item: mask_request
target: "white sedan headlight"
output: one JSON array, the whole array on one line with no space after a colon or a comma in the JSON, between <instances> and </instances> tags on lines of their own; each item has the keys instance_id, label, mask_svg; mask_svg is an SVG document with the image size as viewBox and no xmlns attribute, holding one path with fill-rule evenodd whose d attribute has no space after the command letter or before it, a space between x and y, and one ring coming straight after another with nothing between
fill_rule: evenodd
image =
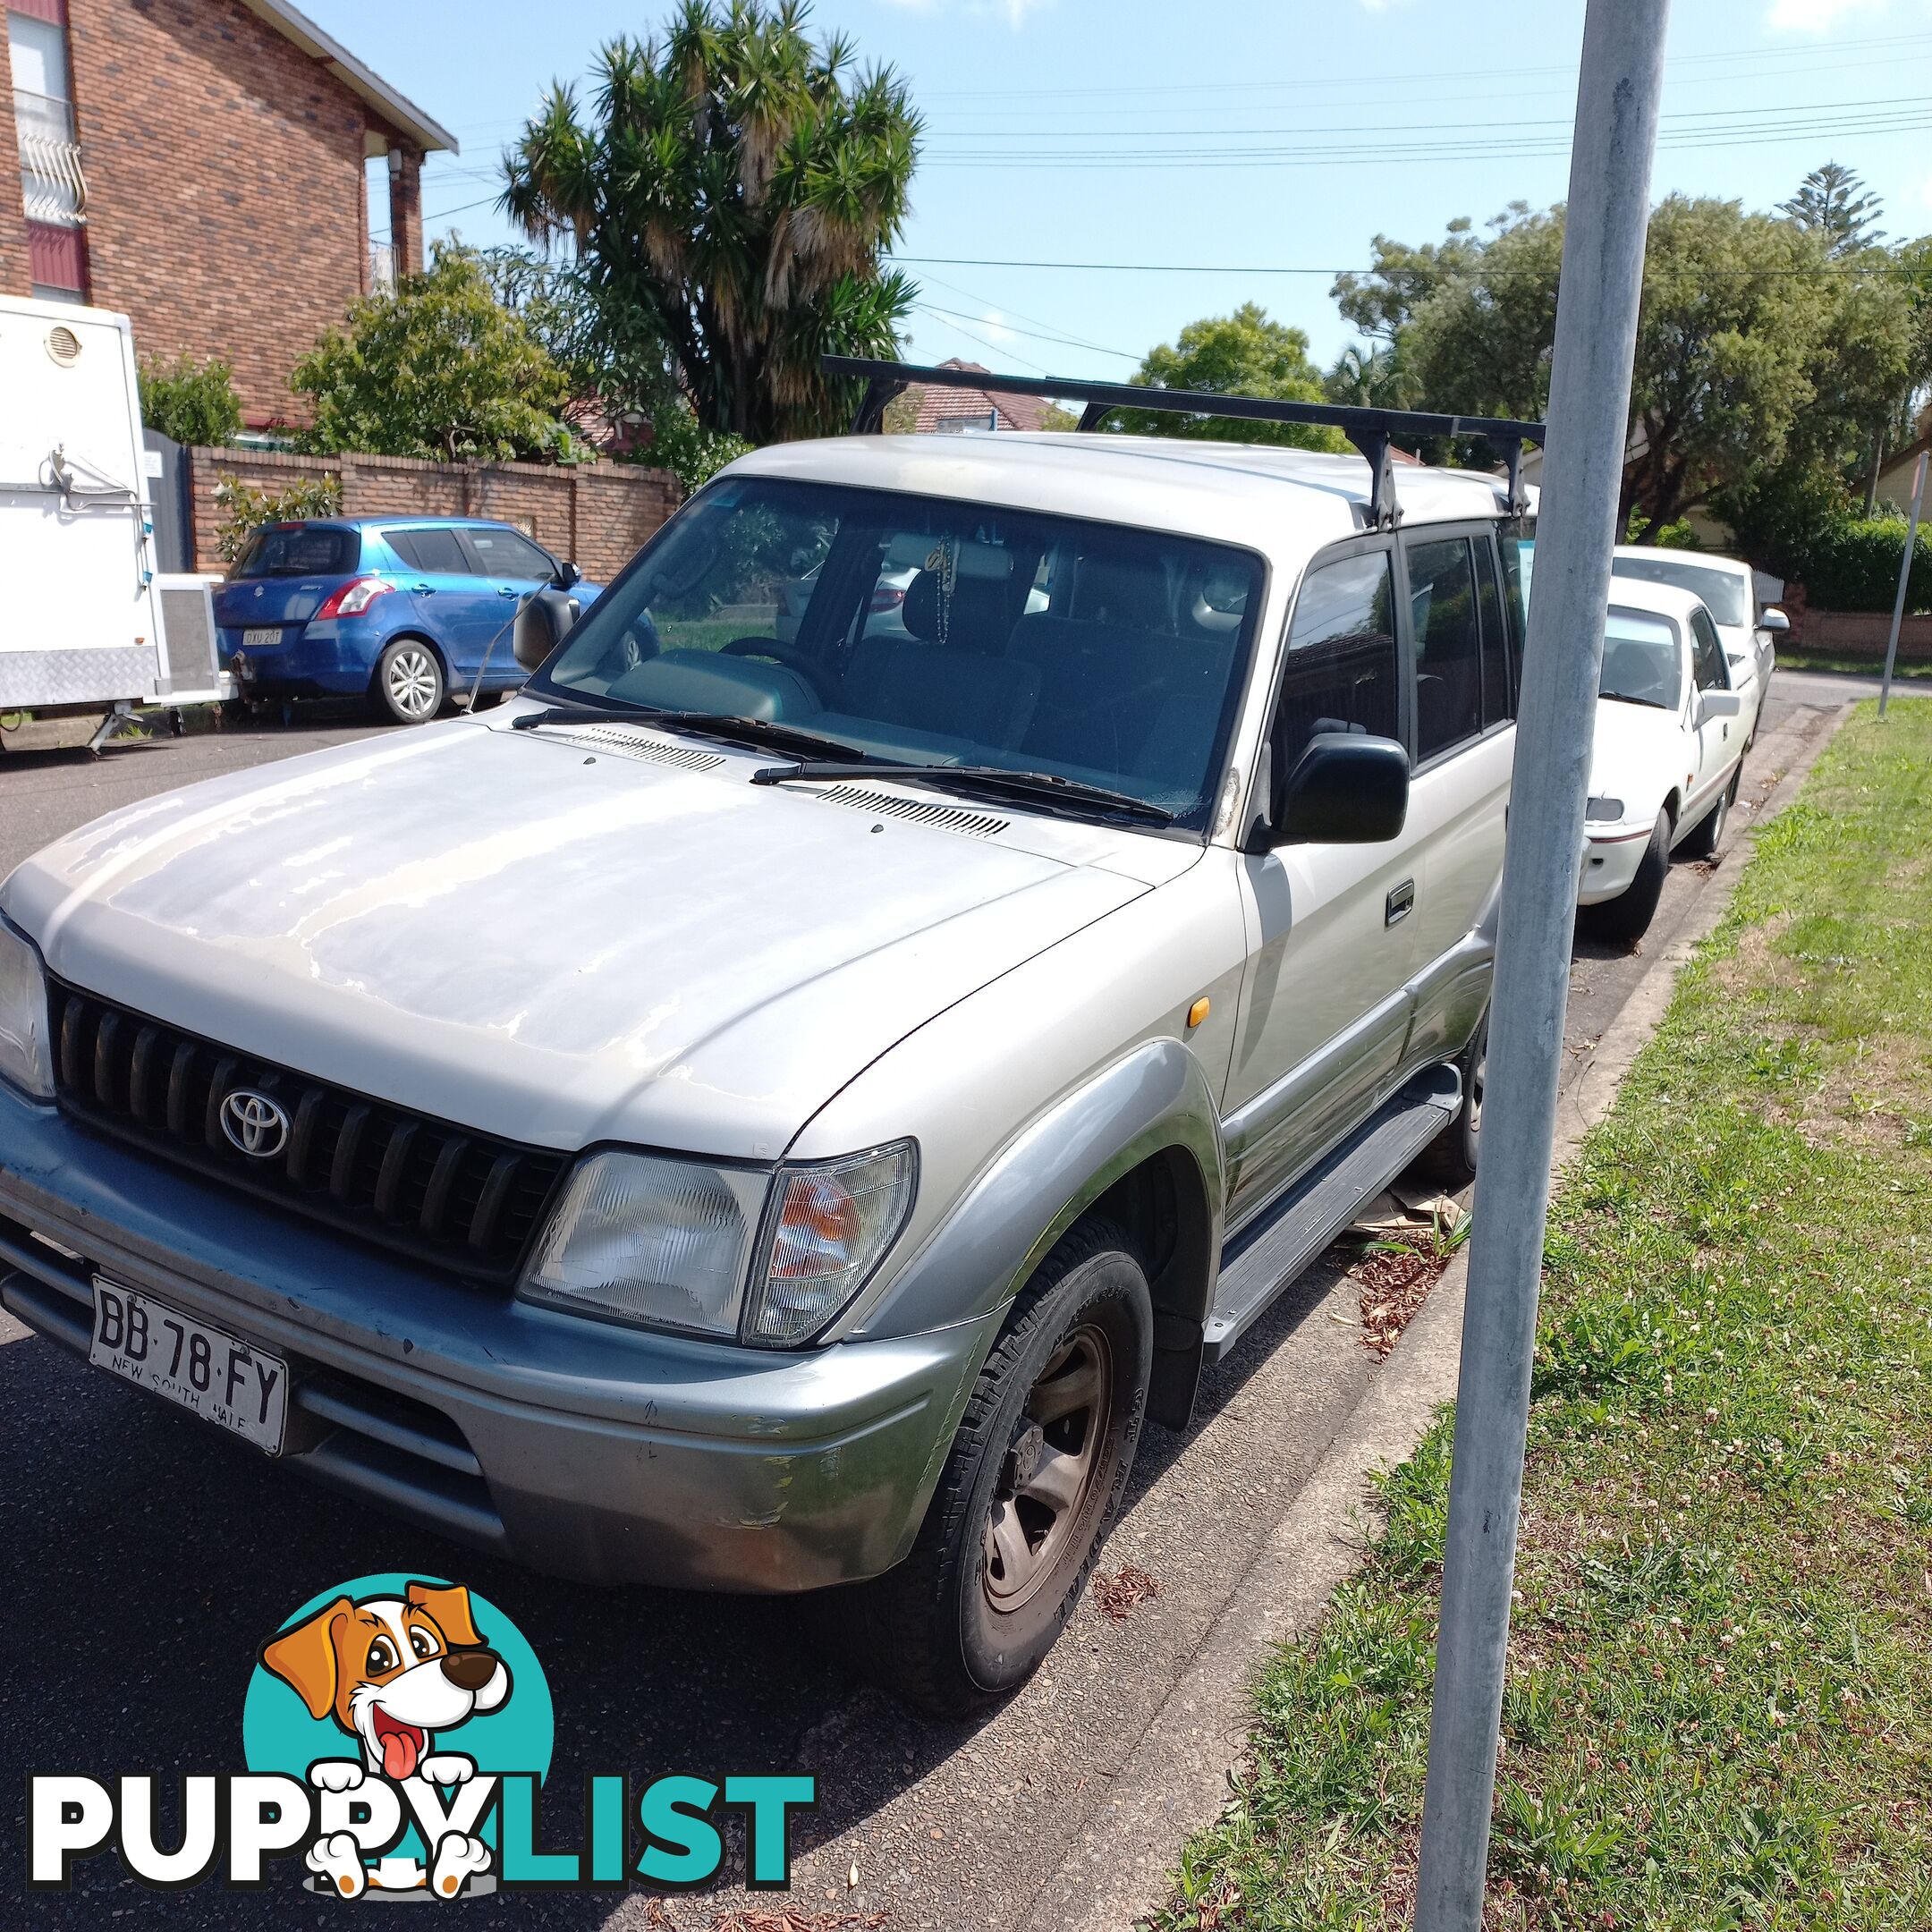
<instances>
[{"instance_id":1,"label":"white sedan headlight","mask_svg":"<svg viewBox=\"0 0 1932 1932\"><path fill-rule=\"evenodd\" d=\"M1594 795L1587 799L1585 821L1596 823L1619 821L1623 818L1625 809L1623 801L1614 797Z\"/></svg>"},{"instance_id":2,"label":"white sedan headlight","mask_svg":"<svg viewBox=\"0 0 1932 1932\"><path fill-rule=\"evenodd\" d=\"M912 1142L832 1161L767 1172L615 1150L594 1153L575 1167L525 1271L521 1292L529 1298L602 1318L775 1346L794 1345L818 1330L860 1291L904 1223L917 1174Z\"/></svg>"},{"instance_id":3,"label":"white sedan headlight","mask_svg":"<svg viewBox=\"0 0 1932 1932\"><path fill-rule=\"evenodd\" d=\"M45 972L36 947L0 918L0 1077L37 1100L53 1099L55 1089Z\"/></svg>"}]
</instances>

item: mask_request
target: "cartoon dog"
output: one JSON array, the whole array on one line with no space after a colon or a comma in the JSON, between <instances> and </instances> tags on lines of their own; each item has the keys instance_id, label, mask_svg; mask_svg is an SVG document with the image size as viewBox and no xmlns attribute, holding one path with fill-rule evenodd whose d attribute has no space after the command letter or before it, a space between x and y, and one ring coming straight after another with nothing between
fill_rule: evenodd
<instances>
[{"instance_id":1,"label":"cartoon dog","mask_svg":"<svg viewBox=\"0 0 1932 1932\"><path fill-rule=\"evenodd\" d=\"M504 1705L512 1690L509 1671L475 1628L467 1588L411 1581L401 1597L338 1598L263 1647L261 1664L295 1689L313 1718L327 1717L362 1746L363 1760L322 1761L311 1767L310 1781L327 1792L351 1791L374 1773L399 1783L417 1775L436 1785L462 1785L476 1773L473 1760L458 1753L432 1751L431 1738ZM487 1867L488 1846L453 1831L434 1847L428 1883L444 1896L453 1896L468 1875ZM368 1880L353 1835L340 1831L318 1842L307 1861L346 1896L358 1895ZM409 1888L424 1883L415 1860L386 1859L376 1869L373 1881L381 1888Z\"/></svg>"}]
</instances>

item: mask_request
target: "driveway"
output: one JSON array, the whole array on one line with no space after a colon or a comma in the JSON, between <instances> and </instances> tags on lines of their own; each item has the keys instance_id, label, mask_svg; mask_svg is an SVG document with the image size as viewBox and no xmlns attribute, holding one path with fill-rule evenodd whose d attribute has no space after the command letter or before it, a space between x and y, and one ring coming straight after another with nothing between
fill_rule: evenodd
<instances>
[{"instance_id":1,"label":"driveway","mask_svg":"<svg viewBox=\"0 0 1932 1932\"><path fill-rule=\"evenodd\" d=\"M1309 1272L1207 1382L1187 1436L1148 1429L1127 1511L1101 1558L1104 1570L1138 1564L1159 1588L1116 1623L1085 1604L1034 1682L980 1724L932 1725L842 1677L808 1645L795 1605L645 1591L600 1592L510 1570L285 1479L265 1460L98 1374L0 1316L0 1535L12 1606L14 1659L0 1678L0 1787L13 1823L0 1895L18 1896L28 1770L237 1770L242 1700L254 1650L291 1607L343 1577L390 1570L459 1576L502 1605L539 1651L555 1702L557 1750L543 1812L549 1843L579 1846L585 1773L815 1771L822 1801L804 1823L791 1910L827 1925L884 1911L892 1928L1021 1924L1285 1510L1380 1371L1361 1342L1356 1291L1333 1259ZM0 870L66 826L168 785L340 739L347 726L242 733L109 752L97 766L76 754L10 753L0 760ZM123 1911L158 1925L285 1927L328 1911L276 1884L260 1894L144 1894L106 1859L80 1866L80 1889L1 1914L10 1922L97 1928ZM1572 975L1570 1080L1675 932L1693 926L1710 873L1680 863L1640 953L1580 945ZM465 1907L468 1925L706 1927L718 1911L777 1902L735 1894L671 1901L669 1919L645 1895L521 1894ZM1818 738L1860 682L1779 674L1734 824L1798 752Z\"/></svg>"}]
</instances>

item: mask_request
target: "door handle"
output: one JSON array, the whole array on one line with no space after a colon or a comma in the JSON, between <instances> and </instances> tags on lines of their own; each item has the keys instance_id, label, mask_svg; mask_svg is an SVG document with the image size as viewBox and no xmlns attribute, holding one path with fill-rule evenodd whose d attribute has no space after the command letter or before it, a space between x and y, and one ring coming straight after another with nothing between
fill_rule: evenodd
<instances>
[{"instance_id":1,"label":"door handle","mask_svg":"<svg viewBox=\"0 0 1932 1932\"><path fill-rule=\"evenodd\" d=\"M505 585L499 588L496 593L500 598L513 598L519 596L519 592L512 586Z\"/></svg>"},{"instance_id":2,"label":"door handle","mask_svg":"<svg viewBox=\"0 0 1932 1932\"><path fill-rule=\"evenodd\" d=\"M436 594L435 587L429 584L422 582L417 582L411 587L414 594L428 596Z\"/></svg>"},{"instance_id":3,"label":"door handle","mask_svg":"<svg viewBox=\"0 0 1932 1932\"><path fill-rule=\"evenodd\" d=\"M1389 891L1385 898L1385 927L1392 927L1408 915L1414 906L1415 888L1412 878L1403 881Z\"/></svg>"}]
</instances>

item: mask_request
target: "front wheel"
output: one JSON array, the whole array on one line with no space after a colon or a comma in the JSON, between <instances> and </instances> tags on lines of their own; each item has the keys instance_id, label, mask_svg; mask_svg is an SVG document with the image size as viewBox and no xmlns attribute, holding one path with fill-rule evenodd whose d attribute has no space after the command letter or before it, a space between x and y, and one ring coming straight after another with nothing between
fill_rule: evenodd
<instances>
[{"instance_id":1,"label":"front wheel","mask_svg":"<svg viewBox=\"0 0 1932 1932\"><path fill-rule=\"evenodd\" d=\"M977 1382L912 1553L893 1571L827 1603L826 1626L859 1646L855 1660L911 1703L936 1715L964 1715L1018 1688L1043 1659L1080 1600L1105 1530L1120 1506L1141 1428L1152 1360L1152 1306L1146 1272L1123 1232L1097 1220L1070 1230L1020 1297Z\"/></svg>"},{"instance_id":2,"label":"front wheel","mask_svg":"<svg viewBox=\"0 0 1932 1932\"><path fill-rule=\"evenodd\" d=\"M418 638L396 639L384 648L371 686L372 705L379 719L406 724L421 724L436 717L446 695L442 665L435 650Z\"/></svg>"},{"instance_id":3,"label":"front wheel","mask_svg":"<svg viewBox=\"0 0 1932 1932\"><path fill-rule=\"evenodd\" d=\"M1659 813L1642 859L1630 886L1621 895L1589 909L1595 929L1606 937L1626 943L1634 943L1648 930L1657 910L1670 866L1672 824L1667 809Z\"/></svg>"}]
</instances>

